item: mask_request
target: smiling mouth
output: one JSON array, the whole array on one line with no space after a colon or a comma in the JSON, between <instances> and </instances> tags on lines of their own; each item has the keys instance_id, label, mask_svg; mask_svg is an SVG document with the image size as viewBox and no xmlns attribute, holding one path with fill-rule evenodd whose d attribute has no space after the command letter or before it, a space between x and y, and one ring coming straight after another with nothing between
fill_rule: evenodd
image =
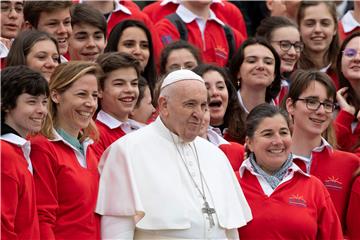
<instances>
[{"instance_id":1,"label":"smiling mouth","mask_svg":"<svg viewBox=\"0 0 360 240\"><path fill-rule=\"evenodd\" d=\"M317 124L321 124L325 122L325 120L316 119L312 118L310 118L311 121L317 123Z\"/></svg>"}]
</instances>

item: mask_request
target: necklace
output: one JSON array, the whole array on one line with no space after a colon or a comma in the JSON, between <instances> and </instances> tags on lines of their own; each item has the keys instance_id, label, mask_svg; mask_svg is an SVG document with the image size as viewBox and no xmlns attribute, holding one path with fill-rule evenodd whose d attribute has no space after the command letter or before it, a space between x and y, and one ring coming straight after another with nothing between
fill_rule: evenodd
<instances>
[{"instance_id":1,"label":"necklace","mask_svg":"<svg viewBox=\"0 0 360 240\"><path fill-rule=\"evenodd\" d=\"M200 176L201 188L200 190L200 188L191 174L181 153L171 133L170 134L173 142L178 153L179 154L182 161L183 162L189 176L195 186L197 190L200 194L204 202L203 204L202 213L207 214L208 220L209 220L210 228L214 227L215 225L214 219L212 215L216 213L215 209L210 207L210 206L206 198L204 187L204 179L203 175L201 171L200 163L196 146L193 142L194 150L190 147L195 153L196 159L197 164Z\"/></svg>"}]
</instances>

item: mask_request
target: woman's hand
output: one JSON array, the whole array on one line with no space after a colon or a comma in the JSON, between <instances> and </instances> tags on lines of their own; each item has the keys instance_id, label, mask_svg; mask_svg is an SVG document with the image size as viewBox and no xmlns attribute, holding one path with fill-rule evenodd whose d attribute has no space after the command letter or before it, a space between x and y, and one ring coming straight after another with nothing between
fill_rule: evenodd
<instances>
[{"instance_id":1,"label":"woman's hand","mask_svg":"<svg viewBox=\"0 0 360 240\"><path fill-rule=\"evenodd\" d=\"M347 98L348 92L347 94L348 87L344 87L340 89L339 89L336 94L336 98L339 105L341 109L353 115L355 114L355 107L351 105L351 104L347 102ZM360 116L359 113L357 117L359 120Z\"/></svg>"}]
</instances>

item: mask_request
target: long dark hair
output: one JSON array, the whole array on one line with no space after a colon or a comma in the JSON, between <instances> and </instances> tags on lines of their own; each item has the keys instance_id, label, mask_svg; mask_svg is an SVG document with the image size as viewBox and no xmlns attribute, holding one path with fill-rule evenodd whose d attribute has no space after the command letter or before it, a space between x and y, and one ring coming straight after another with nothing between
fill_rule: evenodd
<instances>
[{"instance_id":1,"label":"long dark hair","mask_svg":"<svg viewBox=\"0 0 360 240\"><path fill-rule=\"evenodd\" d=\"M223 77L228 93L228 105L223 118L224 124L228 129L228 133L230 137L238 142L243 142L245 137L245 123L244 121L246 112L241 108L237 95L236 90L231 81L228 72L223 68L215 65L209 64L201 64L194 69L193 70L194 72L201 76L210 71L215 71L219 73Z\"/></svg>"},{"instance_id":2,"label":"long dark hair","mask_svg":"<svg viewBox=\"0 0 360 240\"><path fill-rule=\"evenodd\" d=\"M299 30L301 25L301 21L304 17L305 12L306 8L318 5L322 3L326 5L333 19L335 27L336 33L331 42L327 52L324 56L323 61L331 63L330 69L334 71L335 69L336 59L338 54L339 48L339 34L337 30L338 24L336 6L334 2L330 1L310 1L301 1L298 9L297 22L299 26ZM316 67L309 55L308 50L306 44L298 62L299 68L303 69L307 69L316 68Z\"/></svg>"},{"instance_id":3,"label":"long dark hair","mask_svg":"<svg viewBox=\"0 0 360 240\"><path fill-rule=\"evenodd\" d=\"M55 45L58 53L59 54L58 63L60 63L60 56L58 44L56 39L47 33L35 30L26 30L28 31L21 32L15 39L10 50L6 59L6 62L7 66L26 65L26 58L29 53L31 49L37 42L41 41L48 40L52 41Z\"/></svg>"},{"instance_id":4,"label":"long dark hair","mask_svg":"<svg viewBox=\"0 0 360 240\"><path fill-rule=\"evenodd\" d=\"M149 51L150 53L148 62L142 74L142 75L149 83L150 88L153 93L157 79L155 62L154 55L153 43L150 31L142 22L134 20L124 20L117 24L111 31L108 40L107 45L104 52L118 52L118 44L124 30L130 27L136 27L142 29L146 34L149 46Z\"/></svg>"},{"instance_id":5,"label":"long dark hair","mask_svg":"<svg viewBox=\"0 0 360 240\"><path fill-rule=\"evenodd\" d=\"M263 46L269 49L272 53L274 57L275 61L275 74L274 72L275 77L271 85L267 87L265 97L266 102L270 103L272 99L275 99L279 92L281 87L281 76L280 69L281 61L279 56L274 48L269 44L265 38L260 37L250 38L244 41L240 47L235 55L230 62L229 66L229 70L231 77L231 81L238 91L241 87L241 79L237 78L240 67L243 63L244 59L244 55L246 47L258 44Z\"/></svg>"}]
</instances>

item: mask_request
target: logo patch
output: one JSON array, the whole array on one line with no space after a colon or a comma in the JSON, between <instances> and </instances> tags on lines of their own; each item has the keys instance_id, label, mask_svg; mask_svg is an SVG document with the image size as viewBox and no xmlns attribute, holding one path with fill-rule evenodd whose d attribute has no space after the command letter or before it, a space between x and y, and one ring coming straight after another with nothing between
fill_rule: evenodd
<instances>
[{"instance_id":1,"label":"logo patch","mask_svg":"<svg viewBox=\"0 0 360 240\"><path fill-rule=\"evenodd\" d=\"M339 180L340 179L334 176L330 176L332 177L328 177L324 182L324 184L328 189L337 190L342 190L343 186L342 187L342 182Z\"/></svg>"},{"instance_id":2,"label":"logo patch","mask_svg":"<svg viewBox=\"0 0 360 240\"><path fill-rule=\"evenodd\" d=\"M215 47L215 55L224 59L227 59L228 54L226 50L222 47Z\"/></svg>"},{"instance_id":3,"label":"logo patch","mask_svg":"<svg viewBox=\"0 0 360 240\"><path fill-rule=\"evenodd\" d=\"M294 194L290 196L288 200L289 205L293 205L294 206L306 208L307 206L306 200L303 197L303 196L296 194Z\"/></svg>"},{"instance_id":4,"label":"logo patch","mask_svg":"<svg viewBox=\"0 0 360 240\"><path fill-rule=\"evenodd\" d=\"M171 36L169 35L163 35L161 39L163 44L166 45L172 42L173 42L173 40Z\"/></svg>"}]
</instances>

